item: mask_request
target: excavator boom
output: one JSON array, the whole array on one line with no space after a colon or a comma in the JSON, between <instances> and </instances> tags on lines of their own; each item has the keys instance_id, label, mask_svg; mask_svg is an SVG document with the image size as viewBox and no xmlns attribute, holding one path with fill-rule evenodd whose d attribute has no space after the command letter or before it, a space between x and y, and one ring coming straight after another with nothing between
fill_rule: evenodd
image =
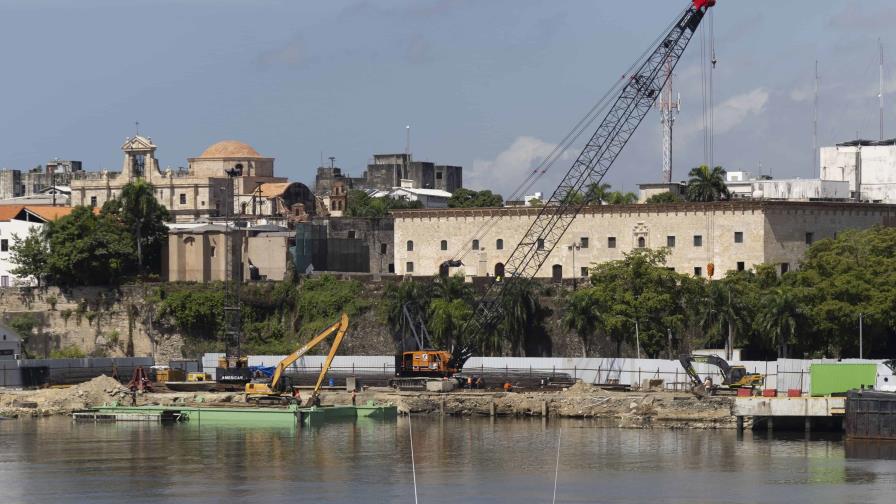
<instances>
[{"instance_id":1,"label":"excavator boom","mask_svg":"<svg viewBox=\"0 0 896 504\"><path fill-rule=\"evenodd\" d=\"M339 346L347 330L349 322L347 314L343 313L340 318L339 322L333 324L325 329L306 344L279 362L269 383L246 383L246 394L273 394L280 391L280 386L285 370L308 352L326 339L336 331L337 335L330 352L325 369L328 369L336 350ZM325 371L323 371L318 381L318 386L323 378Z\"/></svg>"},{"instance_id":2,"label":"excavator boom","mask_svg":"<svg viewBox=\"0 0 896 504\"><path fill-rule=\"evenodd\" d=\"M334 358L340 346L348 327L348 316L343 313L336 336L334 340L329 353L322 368L314 389L309 400L309 404L315 404L319 394L323 381L327 374Z\"/></svg>"}]
</instances>

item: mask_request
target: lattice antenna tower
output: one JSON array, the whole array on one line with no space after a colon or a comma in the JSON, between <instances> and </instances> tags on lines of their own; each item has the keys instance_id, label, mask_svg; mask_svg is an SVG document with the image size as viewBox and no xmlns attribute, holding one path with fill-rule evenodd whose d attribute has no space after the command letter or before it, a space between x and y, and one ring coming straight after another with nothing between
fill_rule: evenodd
<instances>
[{"instance_id":1,"label":"lattice antenna tower","mask_svg":"<svg viewBox=\"0 0 896 504\"><path fill-rule=\"evenodd\" d=\"M663 130L663 162L662 166L663 180L667 184L672 182L672 165L673 143L673 134L674 124L681 109L681 102L680 95L676 96L673 92L672 73L672 62L668 61L663 70L666 76L666 83L662 91L662 95L658 104L660 109L662 130Z\"/></svg>"}]
</instances>

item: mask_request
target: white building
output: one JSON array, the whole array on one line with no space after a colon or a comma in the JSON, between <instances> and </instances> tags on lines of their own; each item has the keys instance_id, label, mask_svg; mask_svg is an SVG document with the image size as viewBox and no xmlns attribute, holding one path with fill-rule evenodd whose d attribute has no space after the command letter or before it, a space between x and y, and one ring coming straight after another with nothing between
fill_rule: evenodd
<instances>
[{"instance_id":1,"label":"white building","mask_svg":"<svg viewBox=\"0 0 896 504\"><path fill-rule=\"evenodd\" d=\"M789 201L842 201L850 199L850 192L848 183L844 181L819 179L773 179L767 176L754 177L751 172L741 171L726 172L726 184L733 198L758 199Z\"/></svg>"},{"instance_id":2,"label":"white building","mask_svg":"<svg viewBox=\"0 0 896 504\"><path fill-rule=\"evenodd\" d=\"M453 195L449 192L437 189L427 189L407 187L398 187L388 190L377 190L371 193L371 197L389 197L395 199L405 199L409 201L417 201L421 202L424 208L448 208L448 201Z\"/></svg>"},{"instance_id":3,"label":"white building","mask_svg":"<svg viewBox=\"0 0 896 504\"><path fill-rule=\"evenodd\" d=\"M12 249L15 237L23 238L29 234L31 229L42 226L48 222L69 214L73 209L69 207L40 205L18 205L0 205L0 287L23 286L36 285L36 280L29 278L19 278L10 271L16 267L11 261Z\"/></svg>"},{"instance_id":4,"label":"white building","mask_svg":"<svg viewBox=\"0 0 896 504\"><path fill-rule=\"evenodd\" d=\"M881 141L858 140L839 144L835 146L822 148L820 157L821 167L821 178L827 180L835 180L848 182L851 196L857 200L862 201L891 203L896 201L896 139Z\"/></svg>"},{"instance_id":5,"label":"white building","mask_svg":"<svg viewBox=\"0 0 896 504\"><path fill-rule=\"evenodd\" d=\"M21 339L17 332L1 321L0 322L0 360L16 360L21 358L22 352L22 346Z\"/></svg>"}]
</instances>

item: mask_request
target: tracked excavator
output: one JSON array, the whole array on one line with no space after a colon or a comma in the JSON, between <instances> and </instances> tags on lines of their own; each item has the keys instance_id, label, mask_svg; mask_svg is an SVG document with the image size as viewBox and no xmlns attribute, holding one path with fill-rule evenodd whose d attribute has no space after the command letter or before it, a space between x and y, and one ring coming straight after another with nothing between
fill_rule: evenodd
<instances>
[{"instance_id":1,"label":"tracked excavator","mask_svg":"<svg viewBox=\"0 0 896 504\"><path fill-rule=\"evenodd\" d=\"M572 143L605 109L606 114L551 196L543 204L521 240L513 249L505 263L503 276L495 279L477 301L473 316L464 326L447 360L439 353L438 371L443 374L460 370L475 351L476 343L483 334L493 329L504 316L501 302L510 283L531 278L541 269L572 223L589 201L574 196L584 193L591 184L599 185L658 98L708 11L716 4L716 0L691 0L682 12L674 18L667 29L605 96L583 119L563 141ZM403 376L420 372L418 355L404 353L396 358L396 375ZM440 273L447 274L449 270L463 265L462 258L457 256L441 264ZM415 351L434 355L431 350L420 348ZM423 318L418 314L410 314L413 319Z\"/></svg>"},{"instance_id":2,"label":"tracked excavator","mask_svg":"<svg viewBox=\"0 0 896 504\"><path fill-rule=\"evenodd\" d=\"M704 397L742 388L747 388L757 390L764 384L764 375L757 373L748 373L745 367L740 365L732 366L721 357L714 355L694 355L688 354L680 356L680 363L692 381L691 391L698 397ZM722 384L713 384L710 377L701 378L694 367L693 363L703 363L718 367L722 376Z\"/></svg>"},{"instance_id":3,"label":"tracked excavator","mask_svg":"<svg viewBox=\"0 0 896 504\"><path fill-rule=\"evenodd\" d=\"M284 374L286 369L312 349L332 335L336 334L327 357L306 405L310 406L318 404L320 388L345 335L349 325L349 317L344 312L338 321L324 330L307 343L278 363L270 381L262 380L254 380L245 385L246 401L255 403L266 402L285 403L294 402L292 391L288 378Z\"/></svg>"}]
</instances>

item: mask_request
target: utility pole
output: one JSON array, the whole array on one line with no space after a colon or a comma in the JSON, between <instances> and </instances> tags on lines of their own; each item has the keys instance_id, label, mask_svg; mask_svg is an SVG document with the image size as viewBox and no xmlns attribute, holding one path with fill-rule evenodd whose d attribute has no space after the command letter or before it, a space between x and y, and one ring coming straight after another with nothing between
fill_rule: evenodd
<instances>
[{"instance_id":1,"label":"utility pole","mask_svg":"<svg viewBox=\"0 0 896 504\"><path fill-rule=\"evenodd\" d=\"M859 358L862 359L863 357L863 314L861 311L859 314Z\"/></svg>"},{"instance_id":2,"label":"utility pole","mask_svg":"<svg viewBox=\"0 0 896 504\"><path fill-rule=\"evenodd\" d=\"M659 104L663 134L663 181L669 185L672 181L672 169L673 129L674 123L680 111L681 102L680 95L677 99L673 97L672 72L671 62L667 62L664 70L666 79Z\"/></svg>"},{"instance_id":3,"label":"utility pole","mask_svg":"<svg viewBox=\"0 0 896 504\"><path fill-rule=\"evenodd\" d=\"M635 324L636 338L636 353L637 359L639 359L640 361L641 356L640 352L639 331L639 325L637 320L638 319L634 320Z\"/></svg>"}]
</instances>

